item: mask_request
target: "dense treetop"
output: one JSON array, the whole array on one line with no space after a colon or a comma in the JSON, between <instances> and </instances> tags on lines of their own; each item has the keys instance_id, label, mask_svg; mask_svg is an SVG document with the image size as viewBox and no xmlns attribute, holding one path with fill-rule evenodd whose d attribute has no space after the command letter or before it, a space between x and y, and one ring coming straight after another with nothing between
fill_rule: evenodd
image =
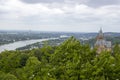
<instances>
[{"instance_id":1,"label":"dense treetop","mask_svg":"<svg viewBox=\"0 0 120 80\"><path fill-rule=\"evenodd\" d=\"M44 47L37 49L22 51L5 51L0 54L0 80L117 80L115 79L119 80L120 78L120 49L119 45L115 45L115 46L111 52L104 51L99 55L98 56L95 49L91 49L89 45L84 45L80 44L80 42L73 37L71 37L58 46L49 46L45 45Z\"/></svg>"}]
</instances>

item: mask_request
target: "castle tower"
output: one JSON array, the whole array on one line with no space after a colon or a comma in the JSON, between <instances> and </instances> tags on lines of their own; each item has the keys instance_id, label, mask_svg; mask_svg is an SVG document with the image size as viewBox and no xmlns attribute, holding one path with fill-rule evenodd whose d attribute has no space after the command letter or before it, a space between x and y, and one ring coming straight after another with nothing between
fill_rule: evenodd
<instances>
[{"instance_id":1,"label":"castle tower","mask_svg":"<svg viewBox=\"0 0 120 80\"><path fill-rule=\"evenodd\" d=\"M95 46L104 46L105 44L104 35L102 31L102 30L101 28L96 38L96 41Z\"/></svg>"},{"instance_id":2,"label":"castle tower","mask_svg":"<svg viewBox=\"0 0 120 80\"><path fill-rule=\"evenodd\" d=\"M107 50L107 51L111 50L111 42L110 41L106 41L104 37L104 35L102 30L101 28L96 38L95 48L97 48L97 53L99 54L103 51Z\"/></svg>"},{"instance_id":3,"label":"castle tower","mask_svg":"<svg viewBox=\"0 0 120 80\"><path fill-rule=\"evenodd\" d=\"M104 39L104 35L102 30L101 28L98 34L97 39L100 40Z\"/></svg>"}]
</instances>

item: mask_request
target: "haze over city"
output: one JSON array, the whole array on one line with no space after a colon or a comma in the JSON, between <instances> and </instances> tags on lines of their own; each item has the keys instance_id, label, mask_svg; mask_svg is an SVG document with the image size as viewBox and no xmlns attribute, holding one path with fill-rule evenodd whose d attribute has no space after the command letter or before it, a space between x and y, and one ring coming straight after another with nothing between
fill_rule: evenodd
<instances>
[{"instance_id":1,"label":"haze over city","mask_svg":"<svg viewBox=\"0 0 120 80\"><path fill-rule=\"evenodd\" d=\"M58 31L77 32L96 32L102 27L104 32L120 32L120 22L119 24L120 18L120 0L0 0L0 30L29 30L48 31Z\"/></svg>"}]
</instances>

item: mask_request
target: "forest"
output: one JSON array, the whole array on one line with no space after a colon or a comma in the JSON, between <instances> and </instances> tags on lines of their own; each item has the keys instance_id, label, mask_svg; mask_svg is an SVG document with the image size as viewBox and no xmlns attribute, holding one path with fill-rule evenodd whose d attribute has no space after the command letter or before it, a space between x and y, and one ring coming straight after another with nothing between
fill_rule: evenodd
<instances>
[{"instance_id":1,"label":"forest","mask_svg":"<svg viewBox=\"0 0 120 80\"><path fill-rule=\"evenodd\" d=\"M0 80L120 80L120 47L117 43L113 48L112 51L109 52L105 51L101 52L99 56L98 54L97 56L96 49L91 49L90 45L86 44L81 44L80 41L73 37L72 37L68 39L64 41L64 42L57 46L53 46L45 45L41 48L34 49L30 50L18 51L20 50L12 51L5 51L1 53L0 54Z\"/></svg>"}]
</instances>

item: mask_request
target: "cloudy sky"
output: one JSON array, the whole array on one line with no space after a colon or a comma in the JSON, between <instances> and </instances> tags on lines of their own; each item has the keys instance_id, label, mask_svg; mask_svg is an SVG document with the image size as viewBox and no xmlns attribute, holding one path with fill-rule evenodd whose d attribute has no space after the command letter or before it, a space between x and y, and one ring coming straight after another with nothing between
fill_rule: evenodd
<instances>
[{"instance_id":1,"label":"cloudy sky","mask_svg":"<svg viewBox=\"0 0 120 80\"><path fill-rule=\"evenodd\" d=\"M0 0L0 30L30 30L49 31L59 31L86 32L97 32L100 28L101 27L103 28L104 32L120 32L120 0Z\"/></svg>"}]
</instances>

